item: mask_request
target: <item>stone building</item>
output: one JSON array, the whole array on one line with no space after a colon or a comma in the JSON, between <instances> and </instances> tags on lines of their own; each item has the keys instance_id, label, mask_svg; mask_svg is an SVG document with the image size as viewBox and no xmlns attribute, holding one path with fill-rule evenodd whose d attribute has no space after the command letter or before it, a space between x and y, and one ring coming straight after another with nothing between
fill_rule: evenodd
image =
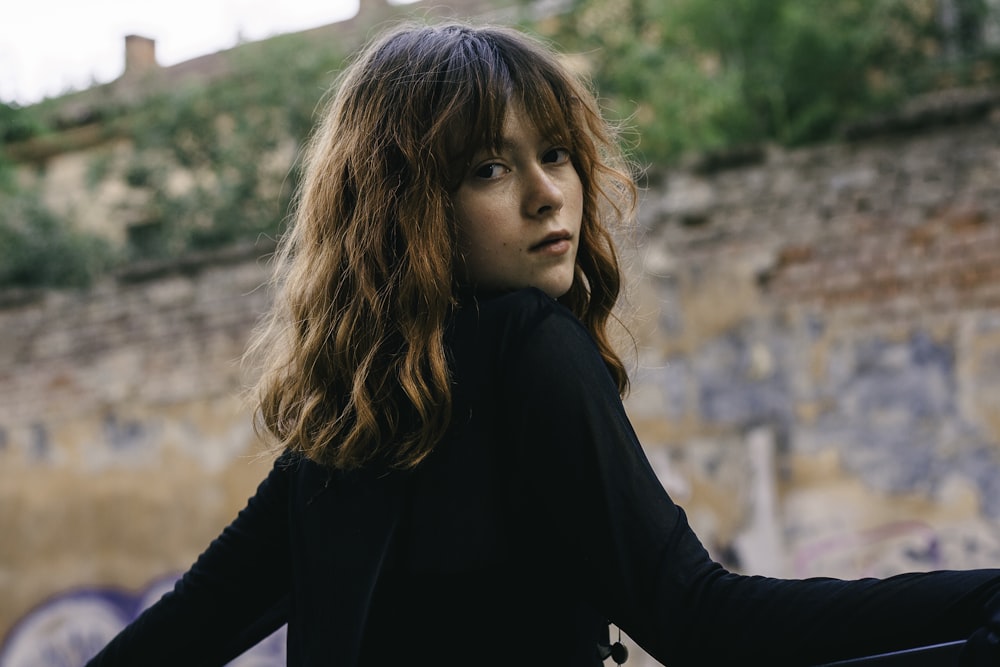
<instances>
[{"instance_id":1,"label":"stone building","mask_svg":"<svg viewBox=\"0 0 1000 667\"><path fill-rule=\"evenodd\" d=\"M654 467L715 557L736 570L783 576L879 576L904 570L1000 566L1000 282L1000 90L955 91L916 101L890 118L859 128L843 143L793 150L762 148L701 158L658 175L645 189L637 227L621 239L631 284L621 312L633 336L621 339L635 379L627 407ZM86 290L0 293L0 564L0 667L71 664L161 592L229 521L268 469L239 393L247 381L238 363L252 326L267 307L265 248L237 246L145 271L126 272ZM46 176L71 206L83 205L72 185L88 150L107 140L82 113L65 131L79 139L68 152L48 153L44 142L22 147L22 160L47 162ZM133 37L130 70L100 95L125 94L129 76L145 81L157 70L151 42ZM208 56L160 73L164 76L225 76ZM243 664L280 664L280 636Z\"/></svg>"}]
</instances>

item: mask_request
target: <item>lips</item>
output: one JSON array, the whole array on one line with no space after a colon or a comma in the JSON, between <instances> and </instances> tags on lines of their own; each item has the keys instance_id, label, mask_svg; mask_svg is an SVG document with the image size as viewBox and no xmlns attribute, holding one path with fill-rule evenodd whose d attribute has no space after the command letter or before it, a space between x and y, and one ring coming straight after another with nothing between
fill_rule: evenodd
<instances>
[{"instance_id":1,"label":"lips","mask_svg":"<svg viewBox=\"0 0 1000 667\"><path fill-rule=\"evenodd\" d=\"M571 237L570 233L566 231L557 231L547 235L540 241L531 246L529 250L533 252L540 251L561 251L568 248Z\"/></svg>"}]
</instances>

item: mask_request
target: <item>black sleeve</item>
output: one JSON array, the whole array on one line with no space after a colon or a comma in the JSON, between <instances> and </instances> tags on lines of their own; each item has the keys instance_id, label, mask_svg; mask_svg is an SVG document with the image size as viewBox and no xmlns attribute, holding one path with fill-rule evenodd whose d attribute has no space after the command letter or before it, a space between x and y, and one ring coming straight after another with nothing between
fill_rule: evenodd
<instances>
[{"instance_id":1,"label":"black sleeve","mask_svg":"<svg viewBox=\"0 0 1000 667\"><path fill-rule=\"evenodd\" d=\"M177 666L222 666L281 626L286 620L289 573L288 504L289 469L294 464L286 457L281 457L236 519L221 533L168 593L131 623L88 663L86 667Z\"/></svg>"},{"instance_id":2,"label":"black sleeve","mask_svg":"<svg viewBox=\"0 0 1000 667\"><path fill-rule=\"evenodd\" d=\"M569 312L551 301L539 317L518 316L524 324L518 335L505 337L501 390L511 420L518 472L524 476L540 512L550 522L563 558L582 579L578 585L593 592L594 604L658 660L670 665L738 664L803 665L964 638L980 624L983 604L1000 586L1000 571L980 571L904 575L884 580L845 581L832 579L782 580L732 574L712 560L689 526L683 510L673 503L650 467L623 408L614 383L588 333Z\"/></svg>"}]
</instances>

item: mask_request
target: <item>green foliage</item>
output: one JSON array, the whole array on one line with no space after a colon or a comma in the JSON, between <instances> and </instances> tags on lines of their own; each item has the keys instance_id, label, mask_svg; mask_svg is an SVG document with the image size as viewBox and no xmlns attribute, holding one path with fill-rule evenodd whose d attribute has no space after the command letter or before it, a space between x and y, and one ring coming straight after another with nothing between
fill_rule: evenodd
<instances>
[{"instance_id":1,"label":"green foliage","mask_svg":"<svg viewBox=\"0 0 1000 667\"><path fill-rule=\"evenodd\" d=\"M24 191L0 197L0 287L74 287L85 286L108 269L114 262L114 254L106 240L94 235L73 231L73 226L53 213L43 205L37 192Z\"/></svg>"},{"instance_id":2,"label":"green foliage","mask_svg":"<svg viewBox=\"0 0 1000 667\"><path fill-rule=\"evenodd\" d=\"M85 182L88 189L92 192L106 179L110 176L113 160L113 156L107 151L100 151L98 154L90 158L86 169Z\"/></svg>"},{"instance_id":3,"label":"green foliage","mask_svg":"<svg viewBox=\"0 0 1000 667\"><path fill-rule=\"evenodd\" d=\"M977 30L989 12L984 0L955 0L956 15L952 26L942 25L935 0L683 0L575 0L574 9L562 15L552 35L563 48L588 56L597 89L604 97L612 116L635 125L640 137L639 158L655 163L676 159L681 153L770 141L792 145L829 139L846 123L885 108L908 95L948 83L941 77L942 67L954 72L961 66L960 57L944 58L947 53L967 56L981 45Z\"/></svg>"},{"instance_id":4,"label":"green foliage","mask_svg":"<svg viewBox=\"0 0 1000 667\"><path fill-rule=\"evenodd\" d=\"M983 30L995 4L984 0L950 0L951 14L943 19L938 0L572 0L572 9L535 26L563 50L583 55L611 119L636 130L635 158L660 165L687 153L772 142L793 145L830 139L846 123L883 109L916 92L989 79L1000 65L1000 56L983 52ZM296 34L244 46L227 53L227 71L209 82L168 88L129 104L109 98L92 111L113 135L130 139L134 149L127 159L112 151L96 154L86 172L86 186L96 192L108 178L122 179L127 191L119 206L131 229L124 259L168 259L187 252L277 233L299 178L294 159L314 123L316 110L343 58L329 43ZM46 135L58 124L59 99L25 109L0 102L0 285L67 285L85 282L121 257L91 237L69 231L73 227L47 210L36 193L17 191L13 162L2 150L8 144Z\"/></svg>"},{"instance_id":5,"label":"green foliage","mask_svg":"<svg viewBox=\"0 0 1000 667\"><path fill-rule=\"evenodd\" d=\"M318 101L329 86L332 72L343 60L337 52L292 35L242 47L229 54L230 75L211 84L169 91L146 99L140 108L123 118L125 133L134 140L135 152L124 173L128 185L148 193L148 216L137 241L130 249L134 258L167 257L193 249L211 248L263 234L276 234L298 178L292 160L312 127Z\"/></svg>"},{"instance_id":6,"label":"green foliage","mask_svg":"<svg viewBox=\"0 0 1000 667\"><path fill-rule=\"evenodd\" d=\"M16 190L16 186L15 167L13 161L7 157L2 147L0 147L0 194L10 194Z\"/></svg>"},{"instance_id":7,"label":"green foliage","mask_svg":"<svg viewBox=\"0 0 1000 667\"><path fill-rule=\"evenodd\" d=\"M16 104L10 104L0 101L0 193L12 193L15 189L14 164L3 149L6 144L27 139L42 131L43 127L37 116Z\"/></svg>"},{"instance_id":8,"label":"green foliage","mask_svg":"<svg viewBox=\"0 0 1000 667\"><path fill-rule=\"evenodd\" d=\"M315 111L343 58L335 48L297 36L287 36L241 47L226 54L226 74L212 81L168 89L147 96L128 109L114 108L101 111L113 135L131 139L134 149L124 163L109 152L97 153L86 170L86 187L95 192L107 178L121 178L128 191L119 204L123 215L129 216L129 242L124 254L112 251L109 244L87 234L73 232L72 221L61 219L45 207L37 191L17 191L13 161L4 157L3 144L20 142L50 131L48 118L58 111L58 100L26 109L0 103L0 269L0 286L82 286L117 262L144 259L171 259L193 250L219 247L235 241L276 234L299 176L293 161L313 125Z\"/></svg>"},{"instance_id":9,"label":"green foliage","mask_svg":"<svg viewBox=\"0 0 1000 667\"><path fill-rule=\"evenodd\" d=\"M0 143L4 144L25 140L44 131L45 127L37 114L14 103L8 103L0 101Z\"/></svg>"}]
</instances>

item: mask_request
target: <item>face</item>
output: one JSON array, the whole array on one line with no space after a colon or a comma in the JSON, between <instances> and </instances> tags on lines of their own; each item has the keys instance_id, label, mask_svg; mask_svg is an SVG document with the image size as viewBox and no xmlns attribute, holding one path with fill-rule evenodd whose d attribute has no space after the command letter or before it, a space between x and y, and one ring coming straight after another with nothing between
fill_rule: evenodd
<instances>
[{"instance_id":1,"label":"face","mask_svg":"<svg viewBox=\"0 0 1000 667\"><path fill-rule=\"evenodd\" d=\"M491 290L503 290L534 286L555 299L565 294L572 285L583 210L582 185L567 149L542 136L521 110L513 108L508 111L502 130L500 149L484 149L476 153L453 199L461 255L460 276L476 287Z\"/></svg>"}]
</instances>

